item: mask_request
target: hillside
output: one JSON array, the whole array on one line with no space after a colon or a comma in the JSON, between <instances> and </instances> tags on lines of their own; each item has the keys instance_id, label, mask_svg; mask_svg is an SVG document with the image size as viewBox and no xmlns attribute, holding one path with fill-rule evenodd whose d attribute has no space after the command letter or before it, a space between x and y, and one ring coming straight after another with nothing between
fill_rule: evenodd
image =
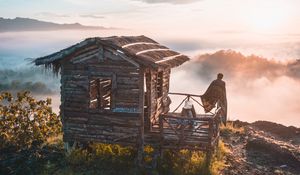
<instances>
[{"instance_id":1,"label":"hillside","mask_svg":"<svg viewBox=\"0 0 300 175\"><path fill-rule=\"evenodd\" d=\"M250 123L238 121L228 122L226 127L221 126L221 140L210 167L208 170L204 162L205 156L202 152L183 150L176 152L169 151L164 154L163 158L158 160L160 164L154 165L153 149L150 147L145 147L145 167L141 169L135 166L135 159L136 154L132 148L128 147L122 147L118 145L100 144L92 144L86 149L76 149L69 153L64 153L62 138L60 137L48 139L48 143L38 147L32 146L28 149L15 152L14 148L2 149L0 151L4 156L0 158L0 174L17 174L22 172L22 174L79 174L150 174L191 174L204 174L215 175L219 174L228 175L298 175L300 172L300 128L292 127L288 127L274 123L265 121L261 121Z\"/></svg>"},{"instance_id":2,"label":"hillside","mask_svg":"<svg viewBox=\"0 0 300 175\"><path fill-rule=\"evenodd\" d=\"M106 29L105 27L99 26L88 26L82 25L78 23L66 24L60 24L51 22L47 22L34 19L17 17L13 19L9 19L3 18L0 17L0 32L11 32L32 31L41 31L62 30L97 30Z\"/></svg>"},{"instance_id":3,"label":"hillside","mask_svg":"<svg viewBox=\"0 0 300 175\"><path fill-rule=\"evenodd\" d=\"M292 127L288 127L275 123L264 121L258 121L250 124L245 122L236 121L231 123L231 127L223 128L221 134L226 146L230 149L230 153L226 157L226 168L222 170L222 174L229 175L237 175L241 174L248 175L275 175L273 174L287 175L300 174L300 128Z\"/></svg>"}]
</instances>

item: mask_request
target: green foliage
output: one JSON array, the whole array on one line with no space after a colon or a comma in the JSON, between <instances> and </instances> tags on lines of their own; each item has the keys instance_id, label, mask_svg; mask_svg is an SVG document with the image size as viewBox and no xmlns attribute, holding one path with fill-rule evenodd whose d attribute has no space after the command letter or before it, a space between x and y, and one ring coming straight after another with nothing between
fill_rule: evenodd
<instances>
[{"instance_id":1,"label":"green foliage","mask_svg":"<svg viewBox=\"0 0 300 175\"><path fill-rule=\"evenodd\" d=\"M179 151L173 152L169 150L164 152L163 159L160 159L159 167L158 168L159 174L166 174L179 175L183 174L187 175L202 174L209 174L209 170L206 163L206 158L205 153L198 151L181 150Z\"/></svg>"},{"instance_id":2,"label":"green foliage","mask_svg":"<svg viewBox=\"0 0 300 175\"><path fill-rule=\"evenodd\" d=\"M217 175L221 169L225 167L224 159L227 149L221 140L212 158L210 165L207 164L206 159L206 153L199 151L181 150L177 151L165 150L162 158L157 157L157 166L153 166L153 162L155 159L155 150L149 146L145 146L144 152L145 150L144 160L145 166L139 169L136 165L136 150L130 147L123 147L113 144L93 144L87 149L76 149L66 156L66 166L58 171L57 174L103 174L107 175L114 174L112 175L125 174L135 174L139 175L146 174L187 175L194 175L198 174L213 175Z\"/></svg>"},{"instance_id":3,"label":"green foliage","mask_svg":"<svg viewBox=\"0 0 300 175\"><path fill-rule=\"evenodd\" d=\"M60 120L56 114L52 112L51 103L51 99L49 98L45 100L37 100L30 96L29 92L26 91L17 93L15 99L12 94L8 92L2 92L0 95L0 149L9 147L13 147L17 149L26 149L32 146L39 146L44 142L50 137L56 135L61 132L61 124Z\"/></svg>"},{"instance_id":4,"label":"green foliage","mask_svg":"<svg viewBox=\"0 0 300 175\"><path fill-rule=\"evenodd\" d=\"M105 175L110 174L133 174L138 171L136 168L135 159L136 155L134 150L130 147L121 147L120 145L112 144L114 145L108 144L91 144L88 149L76 149L72 151L65 157L67 165L64 169L60 170L59 174L97 174L101 175L101 174Z\"/></svg>"},{"instance_id":5,"label":"green foliage","mask_svg":"<svg viewBox=\"0 0 300 175\"><path fill-rule=\"evenodd\" d=\"M229 150L225 145L223 141L219 141L219 143L216 150L215 151L213 156L211 162L209 169L209 172L214 175L220 174L219 173L219 171L223 169L226 166L224 158L229 152Z\"/></svg>"},{"instance_id":6,"label":"green foliage","mask_svg":"<svg viewBox=\"0 0 300 175\"><path fill-rule=\"evenodd\" d=\"M64 152L62 144L57 144L53 145L44 145L41 147L31 147L25 150L23 149L16 152L7 149L1 150L0 165L0 174L15 175L20 175L43 174L52 174L56 171L66 166L64 158Z\"/></svg>"},{"instance_id":7,"label":"green foliage","mask_svg":"<svg viewBox=\"0 0 300 175\"><path fill-rule=\"evenodd\" d=\"M199 151L181 150L177 151L165 150L162 158L157 157L156 150L149 146L145 146L144 153L145 151L144 159L145 167L141 168L137 167L136 160L137 154L135 149L131 147L125 147L115 144L91 144L85 149L76 149L67 154L64 151L61 137L56 135L61 133L61 124L57 115L53 113L50 107L51 101L50 99L38 101L31 97L29 92L18 93L15 98L10 93L4 92L0 94L0 132L0 153L4 155L0 159L0 174L97 174L102 175L145 174L168 174L172 175L217 174L225 165L223 160L226 153L226 148L221 141L211 160L210 166L208 166L205 153ZM8 150L12 147L16 148L13 150Z\"/></svg>"},{"instance_id":8,"label":"green foliage","mask_svg":"<svg viewBox=\"0 0 300 175\"><path fill-rule=\"evenodd\" d=\"M160 159L159 165L158 168L158 174L187 175L205 174L206 175L215 175L219 174L219 171L223 169L225 165L224 160L225 157L228 151L228 148L226 148L223 142L219 140L219 143L217 147L212 156L211 162L208 166L207 162L208 164L206 157L207 156L204 152L198 151L183 150L177 151L166 151L163 156L163 159Z\"/></svg>"}]
</instances>

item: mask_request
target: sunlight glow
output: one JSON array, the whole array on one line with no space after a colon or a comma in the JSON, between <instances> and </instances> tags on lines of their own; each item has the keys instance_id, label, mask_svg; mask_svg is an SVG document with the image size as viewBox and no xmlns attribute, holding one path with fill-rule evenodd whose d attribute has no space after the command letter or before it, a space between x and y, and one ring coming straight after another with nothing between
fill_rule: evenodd
<instances>
[{"instance_id":1,"label":"sunlight glow","mask_svg":"<svg viewBox=\"0 0 300 175\"><path fill-rule=\"evenodd\" d=\"M259 4L255 4L251 9L251 7L245 12L248 14L245 14L247 23L251 29L257 32L262 32L273 31L277 30L284 25L285 21L287 20L290 15L288 6L282 1L275 1L271 3L269 2L263 2L263 1Z\"/></svg>"}]
</instances>

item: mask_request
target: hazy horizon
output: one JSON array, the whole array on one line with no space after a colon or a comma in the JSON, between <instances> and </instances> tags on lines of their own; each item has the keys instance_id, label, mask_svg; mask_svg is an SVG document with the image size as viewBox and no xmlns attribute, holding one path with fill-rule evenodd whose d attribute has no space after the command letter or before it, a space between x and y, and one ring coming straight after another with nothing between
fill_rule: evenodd
<instances>
[{"instance_id":1,"label":"hazy horizon","mask_svg":"<svg viewBox=\"0 0 300 175\"><path fill-rule=\"evenodd\" d=\"M245 88L238 84L239 78L235 77L232 72L229 73L225 72L225 80L227 84L229 111L229 118L247 121L264 120L272 121L286 125L300 126L300 122L297 117L297 113L300 109L296 107L290 108L279 103L282 102L287 103L289 99L293 103L297 103L300 99L293 94L288 92L292 90L297 93L297 88L300 83L300 81L296 81L283 75L279 75L274 81L269 80L268 77L255 77L248 82L249 86ZM8 69L21 72L30 68L27 79L23 78L24 82L30 81L35 82L44 82L53 93L44 95L40 94L33 94L38 98L44 98L47 96L53 97L53 108L57 113L59 110L60 99L59 92L59 77L55 77L51 74L30 73L32 69L36 69L34 65L30 64L25 58L34 58L47 55L79 42L84 38L92 36L109 36L117 33L120 35L132 35L132 33L126 33L126 31L104 31L96 32L92 34L87 31L65 31L66 34L69 33L70 35L60 35L62 32L51 31L53 32L24 32L0 34L0 40L6 39L7 42L0 44L0 59L1 61L0 70ZM182 92L198 94L203 94L209 84L215 77L215 73L224 70L217 68L207 73L196 74L199 70L204 70L192 63L187 63L172 70L170 86L170 91L175 92ZM210 53L211 55L216 51L228 48L218 47L212 48L208 45L202 48L198 48L197 45L190 45L185 41L181 43L175 40L171 40L152 38L171 48L188 55L192 58L192 61L197 59L199 55ZM276 93L276 89L280 88L284 83L286 89L281 96ZM247 54L247 52L243 52L238 48L232 47L229 49L240 51L246 55L256 54L255 53ZM180 102L172 96L173 100L172 107ZM273 94L276 99L274 103L273 99L267 105L269 99ZM277 59L281 61L280 64L284 64L286 59ZM266 105L264 110L261 107L262 105ZM249 95L250 90L253 96ZM282 117L285 113L288 116ZM266 110L271 108L272 111ZM208 78L206 74L210 74ZM253 88L261 86L261 88ZM212 64L217 65L217 63ZM235 73L240 74L240 72Z\"/></svg>"},{"instance_id":2,"label":"hazy horizon","mask_svg":"<svg viewBox=\"0 0 300 175\"><path fill-rule=\"evenodd\" d=\"M54 109L58 112L59 98L59 82L58 78L34 72L35 67L25 58L34 58L47 55L65 48L81 41L88 37L120 35L145 35L170 48L187 55L194 60L201 59L199 63L190 62L172 70L170 91L203 94L210 82L215 78L215 73L223 70L227 86L229 105L229 118L248 121L261 120L267 120L287 125L300 126L300 119L298 114L300 110L298 103L300 98L296 96L299 92L300 82L298 78L290 77L278 70L269 70L276 72L276 76L272 77L268 76L267 69L262 69L249 63L252 67L248 69L248 63L233 62L227 67L221 66L225 60L229 59L231 55L225 55L222 62L207 62L207 60L218 60L214 54L220 50L232 50L244 54L238 60L243 60L245 56L250 59L252 54L265 58L269 61L271 68L273 62L280 62L275 67L280 66L299 59L300 55L300 11L296 8L300 6L300 1L292 0L285 1L281 0L269 1L242 1L235 0L225 1L191 0L187 1L175 0L124 0L120 1L70 0L54 1L44 0L39 3L28 1L15 0L11 1L0 0L0 17L8 18L23 17L58 23L80 23L84 25L100 26L118 28L113 30L77 30L12 32L0 33L0 71L7 70L15 71L3 82L8 83L18 76L17 72L27 72L21 83L32 82L42 82L54 93L50 94L54 99ZM215 68L208 70L202 67L206 63ZM38 98L43 98L42 94L35 94ZM207 53L207 58L200 57ZM256 74L256 70L260 75Z\"/></svg>"}]
</instances>

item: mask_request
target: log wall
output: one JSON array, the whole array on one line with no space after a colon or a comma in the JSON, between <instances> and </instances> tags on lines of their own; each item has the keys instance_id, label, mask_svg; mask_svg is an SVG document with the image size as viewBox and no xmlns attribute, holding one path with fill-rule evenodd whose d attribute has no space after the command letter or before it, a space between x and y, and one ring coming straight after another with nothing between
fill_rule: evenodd
<instances>
[{"instance_id":1,"label":"log wall","mask_svg":"<svg viewBox=\"0 0 300 175\"><path fill-rule=\"evenodd\" d=\"M162 96L158 96L157 90L158 78L159 72L157 71L149 71L146 75L146 82L147 92L148 102L147 100L148 107L147 114L145 118L145 123L147 131L148 130L152 130L153 127L158 127L159 121L159 116L162 112L163 108L162 103L162 99L166 98L168 95L169 89L170 69L168 69L161 71L162 73Z\"/></svg>"},{"instance_id":2,"label":"log wall","mask_svg":"<svg viewBox=\"0 0 300 175\"><path fill-rule=\"evenodd\" d=\"M115 53L109 48L101 47L103 48L85 48L79 53L75 54L68 60L62 64L61 75L61 114L63 123L64 141L97 141L105 143L119 143L125 145L134 145L140 142L141 130L143 128L140 115L143 109L139 104L143 98L139 98L143 95L140 90L143 86L141 82L144 75L140 68L133 64L123 59ZM89 85L90 81L96 78L104 78L108 77L112 79L112 91L111 110L107 110L93 109L89 108L90 97L89 92Z\"/></svg>"}]
</instances>

